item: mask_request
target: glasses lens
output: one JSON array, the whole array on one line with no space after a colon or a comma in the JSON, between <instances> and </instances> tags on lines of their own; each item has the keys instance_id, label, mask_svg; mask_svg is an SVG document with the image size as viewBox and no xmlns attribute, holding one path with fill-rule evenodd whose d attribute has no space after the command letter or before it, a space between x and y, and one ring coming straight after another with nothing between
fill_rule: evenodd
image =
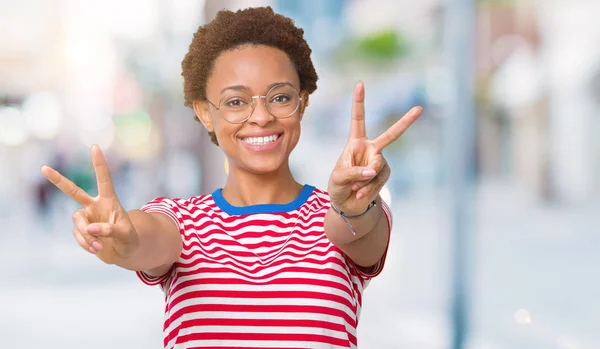
<instances>
[{"instance_id":1,"label":"glasses lens","mask_svg":"<svg viewBox=\"0 0 600 349\"><path fill-rule=\"evenodd\" d=\"M252 100L251 96L243 92L237 91L231 91L221 98L221 99L218 111L221 117L226 120L233 123L240 123L245 121L245 120L250 114L252 110L251 103L252 105Z\"/></svg>"},{"instance_id":2,"label":"glasses lens","mask_svg":"<svg viewBox=\"0 0 600 349\"><path fill-rule=\"evenodd\" d=\"M288 117L294 114L298 108L299 104L299 95L295 88L288 85L279 85L270 90L266 97L266 101L269 112L275 117L280 118Z\"/></svg>"}]
</instances>

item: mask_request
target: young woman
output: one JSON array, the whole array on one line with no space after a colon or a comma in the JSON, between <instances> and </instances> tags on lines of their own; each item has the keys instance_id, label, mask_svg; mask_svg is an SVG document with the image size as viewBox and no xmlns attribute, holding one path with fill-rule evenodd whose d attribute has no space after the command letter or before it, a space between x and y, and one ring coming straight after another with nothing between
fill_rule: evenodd
<instances>
[{"instance_id":1,"label":"young woman","mask_svg":"<svg viewBox=\"0 0 600 349\"><path fill-rule=\"evenodd\" d=\"M182 199L156 198L138 210L126 211L119 203L101 149L92 146L91 154L98 182L98 196L91 197L55 170L44 165L42 172L57 187L83 207L73 214L74 236L83 249L98 256L103 262L134 270L145 284L161 286L165 294L164 347L169 348L215 347L224 348L357 348L356 333L363 291L369 280L379 274L383 267L391 229L391 214L378 193L391 175L382 153L383 149L398 138L422 112L419 107L414 108L378 138L366 138L364 118L364 86L360 82L355 87L349 139L330 177L327 192L297 182L290 171L288 159L300 136L301 123L310 95L316 88L317 77L303 33L290 19L274 13L271 8L253 8L236 12L222 11L208 24L199 28L182 63L186 103L228 158L229 171L225 186L211 194Z\"/></svg>"}]
</instances>

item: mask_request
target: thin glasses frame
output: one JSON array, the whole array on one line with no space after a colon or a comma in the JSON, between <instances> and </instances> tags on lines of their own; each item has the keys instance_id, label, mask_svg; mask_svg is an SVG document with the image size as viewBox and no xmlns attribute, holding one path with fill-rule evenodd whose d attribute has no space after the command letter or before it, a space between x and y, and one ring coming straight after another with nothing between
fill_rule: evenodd
<instances>
[{"instance_id":1,"label":"thin glasses frame","mask_svg":"<svg viewBox=\"0 0 600 349\"><path fill-rule=\"evenodd\" d=\"M249 115L241 121L234 122L223 117L220 111L222 101L219 101L219 106L217 106L213 103L205 96L205 100L217 110L219 117L228 122L234 124L241 124L249 120L253 113L256 107L256 99L264 99L266 108L270 115L277 119L285 119L290 117L295 114L298 110L301 102L303 98L297 90L289 84L283 83L272 86L269 90L266 95L262 95L248 96L252 99L252 103L250 105L251 109ZM289 115L285 116L277 116L272 113L270 109L269 104L266 100L267 96L274 90L282 86L288 86L292 88L296 94L298 99L297 105L293 111Z\"/></svg>"}]
</instances>

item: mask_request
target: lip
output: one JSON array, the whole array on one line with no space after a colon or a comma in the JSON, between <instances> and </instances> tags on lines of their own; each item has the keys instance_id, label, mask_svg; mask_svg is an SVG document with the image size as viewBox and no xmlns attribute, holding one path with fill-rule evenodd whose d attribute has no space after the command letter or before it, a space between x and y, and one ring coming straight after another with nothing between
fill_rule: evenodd
<instances>
[{"instance_id":1,"label":"lip","mask_svg":"<svg viewBox=\"0 0 600 349\"><path fill-rule=\"evenodd\" d=\"M279 147L282 141L283 137L283 133L265 132L259 132L251 134L245 135L244 137L240 137L240 143L248 150L255 152L262 152L271 151ZM269 136L272 135L279 135L276 141L265 144L255 145L249 144L243 141L242 138L251 137L262 137Z\"/></svg>"}]
</instances>

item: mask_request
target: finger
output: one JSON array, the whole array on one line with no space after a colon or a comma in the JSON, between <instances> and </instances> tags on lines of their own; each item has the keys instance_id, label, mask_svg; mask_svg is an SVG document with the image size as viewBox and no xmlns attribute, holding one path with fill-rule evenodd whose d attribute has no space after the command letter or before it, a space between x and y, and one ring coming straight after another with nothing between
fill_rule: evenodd
<instances>
[{"instance_id":1,"label":"finger","mask_svg":"<svg viewBox=\"0 0 600 349\"><path fill-rule=\"evenodd\" d=\"M352 191L357 191L359 190L370 183L370 181L363 181L359 182L355 182L351 187Z\"/></svg>"},{"instance_id":2,"label":"finger","mask_svg":"<svg viewBox=\"0 0 600 349\"><path fill-rule=\"evenodd\" d=\"M372 178L376 176L376 171L371 168L363 166L353 166L351 167L341 167L335 170L332 174L331 179L333 184L340 185L346 185L355 182L367 180Z\"/></svg>"},{"instance_id":3,"label":"finger","mask_svg":"<svg viewBox=\"0 0 600 349\"><path fill-rule=\"evenodd\" d=\"M376 171L377 174L379 174L383 168L387 165L387 161L385 159L381 154L376 154L378 155L373 156L369 159L367 167L372 169Z\"/></svg>"},{"instance_id":4,"label":"finger","mask_svg":"<svg viewBox=\"0 0 600 349\"><path fill-rule=\"evenodd\" d=\"M386 165L378 175L368 184L356 192L356 196L357 200L359 200L365 197L375 197L381 190L389 178L391 173L389 166Z\"/></svg>"},{"instance_id":5,"label":"finger","mask_svg":"<svg viewBox=\"0 0 600 349\"><path fill-rule=\"evenodd\" d=\"M80 246L85 250L90 253L95 254L95 251L87 242L77 227L73 227L73 234L75 239Z\"/></svg>"},{"instance_id":6,"label":"finger","mask_svg":"<svg viewBox=\"0 0 600 349\"><path fill-rule=\"evenodd\" d=\"M399 120L374 140L372 142L378 152L380 152L386 147L398 139L412 124L422 113L422 107L418 106L414 107L409 111Z\"/></svg>"},{"instance_id":7,"label":"finger","mask_svg":"<svg viewBox=\"0 0 600 349\"><path fill-rule=\"evenodd\" d=\"M354 91L353 102L351 116L352 116L350 138L361 138L366 136L365 117L365 110L364 106L365 92L364 85L361 81L356 84Z\"/></svg>"},{"instance_id":8,"label":"finger","mask_svg":"<svg viewBox=\"0 0 600 349\"><path fill-rule=\"evenodd\" d=\"M91 248L90 252L93 253L99 252L102 248L102 244L98 239L91 236L87 233L86 229L89 224L89 220L88 220L84 210L78 210L73 214L72 219L76 229L77 229L87 244Z\"/></svg>"},{"instance_id":9,"label":"finger","mask_svg":"<svg viewBox=\"0 0 600 349\"><path fill-rule=\"evenodd\" d=\"M44 176L59 189L69 197L78 203L83 206L87 206L93 202L93 198L89 195L82 189L76 185L57 171L52 168L48 166L42 166L41 171Z\"/></svg>"},{"instance_id":10,"label":"finger","mask_svg":"<svg viewBox=\"0 0 600 349\"><path fill-rule=\"evenodd\" d=\"M97 180L98 190L98 196L105 198L112 198L115 194L114 187L112 183L108 167L106 163L105 159L99 146L94 144L91 149L91 155L94 168Z\"/></svg>"},{"instance_id":11,"label":"finger","mask_svg":"<svg viewBox=\"0 0 600 349\"><path fill-rule=\"evenodd\" d=\"M370 178L366 180L362 180L354 183L352 187L352 191L356 191L365 186L375 179L387 164L387 162L381 154L376 154L378 155L373 156L368 160L369 162L367 168L373 169L376 174Z\"/></svg>"},{"instance_id":12,"label":"finger","mask_svg":"<svg viewBox=\"0 0 600 349\"><path fill-rule=\"evenodd\" d=\"M367 167L373 169L377 175L366 180L363 180L353 183L352 188L351 186L352 191L357 191L364 187L374 180L384 167L387 166L387 162L384 157L380 155L376 155L369 160Z\"/></svg>"},{"instance_id":13,"label":"finger","mask_svg":"<svg viewBox=\"0 0 600 349\"><path fill-rule=\"evenodd\" d=\"M120 240L124 240L128 234L126 228L121 225L108 223L94 223L87 226L86 229L87 233L94 237L109 237Z\"/></svg>"}]
</instances>

